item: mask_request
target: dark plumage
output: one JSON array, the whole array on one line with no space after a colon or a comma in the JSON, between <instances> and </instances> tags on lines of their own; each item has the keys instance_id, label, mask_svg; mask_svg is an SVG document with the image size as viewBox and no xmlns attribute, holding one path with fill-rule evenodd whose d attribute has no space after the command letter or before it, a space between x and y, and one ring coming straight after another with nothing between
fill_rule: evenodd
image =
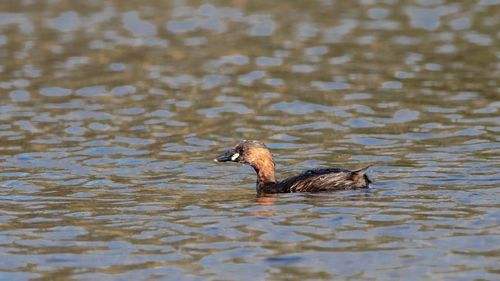
<instances>
[{"instance_id":1,"label":"dark plumage","mask_svg":"<svg viewBox=\"0 0 500 281\"><path fill-rule=\"evenodd\" d=\"M237 162L250 165L254 168L257 174L257 183L256 188L258 194L301 192L316 192L366 188L371 182L366 173L369 166L358 170L352 171L336 168L326 168L309 170L296 176L290 177L281 181L276 181L274 173L274 163L271 152L263 143L252 140L243 140L232 149L215 159L216 162Z\"/></svg>"}]
</instances>

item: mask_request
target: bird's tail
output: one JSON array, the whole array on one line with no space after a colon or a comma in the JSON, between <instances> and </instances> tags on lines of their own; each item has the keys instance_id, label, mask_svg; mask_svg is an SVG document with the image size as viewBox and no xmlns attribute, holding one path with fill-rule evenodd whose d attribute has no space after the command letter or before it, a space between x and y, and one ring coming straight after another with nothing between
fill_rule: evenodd
<instances>
[{"instance_id":1,"label":"bird's tail","mask_svg":"<svg viewBox=\"0 0 500 281\"><path fill-rule=\"evenodd\" d=\"M364 179L367 183L368 184L373 182L368 178L368 177L366 174L369 167L370 169L371 165L369 165L365 167L354 171L352 172L353 178L358 179Z\"/></svg>"}]
</instances>

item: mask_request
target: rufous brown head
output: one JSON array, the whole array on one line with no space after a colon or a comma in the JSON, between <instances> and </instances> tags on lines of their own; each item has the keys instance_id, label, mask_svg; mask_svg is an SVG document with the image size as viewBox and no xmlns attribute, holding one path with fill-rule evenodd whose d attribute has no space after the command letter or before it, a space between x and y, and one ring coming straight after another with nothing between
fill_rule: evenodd
<instances>
[{"instance_id":1,"label":"rufous brown head","mask_svg":"<svg viewBox=\"0 0 500 281\"><path fill-rule=\"evenodd\" d=\"M274 164L272 159L272 155L268 148L261 142L253 140L242 140L232 149L214 159L214 161L219 162L236 162L250 165L255 166L262 162L266 162L270 161Z\"/></svg>"}]
</instances>

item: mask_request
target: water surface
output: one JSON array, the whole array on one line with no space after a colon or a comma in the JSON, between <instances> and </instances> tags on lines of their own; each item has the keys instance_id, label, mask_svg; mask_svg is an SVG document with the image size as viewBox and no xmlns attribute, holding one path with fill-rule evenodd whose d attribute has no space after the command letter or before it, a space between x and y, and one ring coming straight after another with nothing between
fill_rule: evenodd
<instances>
[{"instance_id":1,"label":"water surface","mask_svg":"<svg viewBox=\"0 0 500 281\"><path fill-rule=\"evenodd\" d=\"M461 1L260 1L149 1L145 3L116 1L9 1L0 7L0 280L295 280L498 280L500 248L500 141L500 32L500 2L495 0ZM273 151L280 179L312 167L338 166L353 169L372 164L369 174L375 182L370 190L317 194L288 194L258 198L255 194L255 175L250 167L212 163L213 157L242 139L256 139L266 142Z\"/></svg>"}]
</instances>

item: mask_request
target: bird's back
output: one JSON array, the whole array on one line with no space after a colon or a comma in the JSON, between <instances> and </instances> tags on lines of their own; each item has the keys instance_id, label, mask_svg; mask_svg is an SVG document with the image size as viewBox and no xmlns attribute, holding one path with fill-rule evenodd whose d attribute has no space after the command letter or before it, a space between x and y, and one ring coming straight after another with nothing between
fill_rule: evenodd
<instances>
[{"instance_id":1,"label":"bird's back","mask_svg":"<svg viewBox=\"0 0 500 281\"><path fill-rule=\"evenodd\" d=\"M369 178L365 174L368 167L363 168L363 169L352 171L336 168L329 168L309 170L301 174L286 179L275 184L282 190L285 192L314 192L329 191L353 189L363 188L367 188L370 182Z\"/></svg>"}]
</instances>

